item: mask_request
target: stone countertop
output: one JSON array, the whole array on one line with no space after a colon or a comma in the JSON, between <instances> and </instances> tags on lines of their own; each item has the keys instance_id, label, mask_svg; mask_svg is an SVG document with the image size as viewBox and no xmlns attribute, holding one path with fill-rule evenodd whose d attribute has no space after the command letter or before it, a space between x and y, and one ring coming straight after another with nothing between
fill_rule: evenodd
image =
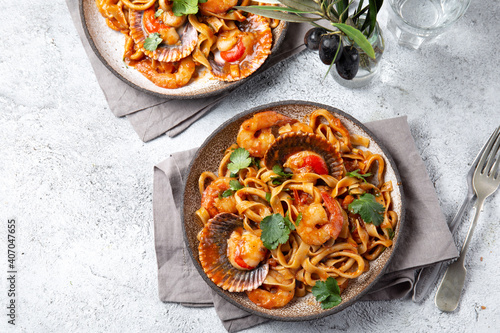
<instances>
[{"instance_id":1,"label":"stone countertop","mask_svg":"<svg viewBox=\"0 0 500 333\"><path fill-rule=\"evenodd\" d=\"M156 262L153 240L152 190L154 165L174 152L199 146L212 130L237 113L258 105L288 99L307 100L332 105L349 113L363 122L406 115L417 146L437 192L444 215L451 220L462 202L466 189L465 176L473 159L489 135L500 122L499 24L500 8L495 0L473 1L465 16L435 42L415 51L398 46L389 32L385 30L387 47L378 80L366 88L354 90L341 87L329 76L323 79L327 68L314 52L306 51L278 65L253 79L251 84L239 88L212 111L174 139L164 136L145 144L140 140L126 119L113 116L99 87L63 0L50 2L35 0L28 3L9 2L2 4L0 70L0 178L1 253L5 255L0 269L2 317L0 331L45 332L225 332L213 308L196 309L160 302L157 293ZM467 256L467 277L461 303L455 313L442 313L433 305L435 290L419 305L408 299L379 302L360 302L336 315L310 322L272 322L253 328L247 332L391 331L456 331L497 332L500 325L499 285L500 194L496 193L486 201ZM17 279L16 284L17 319L15 328L7 324L7 220L16 220ZM457 239L464 240L470 219L470 215L457 232ZM381 27L385 28L388 7L385 3L380 16Z\"/></svg>"}]
</instances>

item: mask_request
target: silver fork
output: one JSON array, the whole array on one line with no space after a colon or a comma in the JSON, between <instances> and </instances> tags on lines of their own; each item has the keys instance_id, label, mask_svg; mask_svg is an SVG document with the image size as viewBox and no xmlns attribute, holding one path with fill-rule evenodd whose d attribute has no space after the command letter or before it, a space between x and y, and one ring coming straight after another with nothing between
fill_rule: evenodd
<instances>
[{"instance_id":1,"label":"silver fork","mask_svg":"<svg viewBox=\"0 0 500 333\"><path fill-rule=\"evenodd\" d=\"M435 282L447 266L445 262L440 262L430 266L428 266L421 269L418 274L414 286L412 298L414 302L419 302L423 300L429 292L431 288L435 287ZM473 187L472 182L473 176L480 159L482 156L487 146L488 142L487 140L482 148L478 153L466 176L467 192L464 201L451 222L450 222L449 227L452 235L454 235L463 218L464 215L471 203L475 201L476 196Z\"/></svg>"},{"instance_id":2,"label":"silver fork","mask_svg":"<svg viewBox=\"0 0 500 333\"><path fill-rule=\"evenodd\" d=\"M489 139L485 150L477 166L472 180L475 193L477 197L475 208L475 217L470 227L459 257L457 261L449 265L441 282L435 298L435 304L441 310L447 312L452 312L457 308L465 280L466 272L464 265L464 261L474 229L486 198L496 191L500 183L500 174L499 170L500 160L498 153L500 145L500 127L498 127Z\"/></svg>"}]
</instances>

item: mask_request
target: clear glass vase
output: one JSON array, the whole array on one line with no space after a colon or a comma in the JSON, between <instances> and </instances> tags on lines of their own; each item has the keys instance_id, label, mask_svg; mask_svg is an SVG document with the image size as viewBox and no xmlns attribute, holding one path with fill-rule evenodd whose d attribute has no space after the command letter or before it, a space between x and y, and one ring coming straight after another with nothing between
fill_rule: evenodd
<instances>
[{"instance_id":1,"label":"clear glass vase","mask_svg":"<svg viewBox=\"0 0 500 333\"><path fill-rule=\"evenodd\" d=\"M377 77L379 73L380 62L385 48L385 42L380 28L378 22L368 40L374 49L375 55L375 59L373 59L366 54L357 44L354 44L358 51L360 60L358 72L352 80L347 80L341 77L338 73L335 65L331 68L330 72L336 82L337 82L343 86L350 88L360 88L365 86L372 82ZM344 48L352 45L352 41L344 36L343 43Z\"/></svg>"}]
</instances>

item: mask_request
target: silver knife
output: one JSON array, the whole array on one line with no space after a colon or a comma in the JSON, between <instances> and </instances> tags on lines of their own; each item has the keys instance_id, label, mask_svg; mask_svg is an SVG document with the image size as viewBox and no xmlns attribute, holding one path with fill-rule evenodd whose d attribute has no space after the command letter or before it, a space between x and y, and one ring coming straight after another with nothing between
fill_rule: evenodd
<instances>
[{"instance_id":1,"label":"silver knife","mask_svg":"<svg viewBox=\"0 0 500 333\"><path fill-rule=\"evenodd\" d=\"M436 284L437 279L442 273L447 266L447 262L440 262L431 266L427 266L421 269L418 274L414 286L412 300L417 303L422 301L428 294L431 288L433 288ZM480 157L486 146L485 144L476 157L466 177L467 185L467 193L462 205L449 225L451 233L453 235L462 219L465 212L476 198L472 185L472 178Z\"/></svg>"}]
</instances>

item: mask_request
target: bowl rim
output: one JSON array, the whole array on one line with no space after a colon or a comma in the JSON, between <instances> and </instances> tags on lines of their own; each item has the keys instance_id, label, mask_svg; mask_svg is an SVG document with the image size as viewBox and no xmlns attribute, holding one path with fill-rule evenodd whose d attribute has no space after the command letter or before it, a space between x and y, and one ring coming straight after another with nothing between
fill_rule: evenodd
<instances>
[{"instance_id":1,"label":"bowl rim","mask_svg":"<svg viewBox=\"0 0 500 333\"><path fill-rule=\"evenodd\" d=\"M94 53L103 65L118 78L133 88L150 95L162 98L185 100L211 97L220 95L226 92L229 93L241 85L249 81L259 74L274 66L265 66L269 64L269 60L280 48L288 31L289 23L282 20L283 26L282 32L272 47L271 53L264 63L253 73L249 76L238 81L228 82L228 85L218 89L200 94L192 95L174 95L164 94L149 90L134 83L122 75L111 66L102 55L95 43L89 31L84 10L84 2L89 0L79 0L79 12L81 24L86 38ZM164 89L167 91L170 89Z\"/></svg>"},{"instance_id":2,"label":"bowl rim","mask_svg":"<svg viewBox=\"0 0 500 333\"><path fill-rule=\"evenodd\" d=\"M181 221L183 233L184 243L195 266L204 281L220 296L225 300L245 311L257 316L280 321L288 321L292 322L313 320L332 315L345 309L357 302L362 297L367 294L378 281L383 277L397 250L401 241L405 226L406 205L406 201L403 189L403 183L397 165L385 146L378 139L365 125L349 114L341 110L331 106L315 102L300 100L285 100L283 101L273 102L256 106L235 115L223 123L209 135L196 152L189 164L187 171L183 178L181 209ZM377 144L381 149L394 172L397 182L395 185L400 189L401 213L398 218L397 237L396 241L393 245L392 252L379 273L367 287L348 301L337 306L320 313L311 315L291 317L276 316L251 309L244 306L226 295L223 290L212 282L206 275L190 247L184 221L184 197L186 190L188 176L191 172L194 162L198 157L202 148L216 135L230 124L243 118L253 113L278 106L285 106L288 105L295 105L312 106L325 109L332 112L339 114L348 119L365 131Z\"/></svg>"}]
</instances>

